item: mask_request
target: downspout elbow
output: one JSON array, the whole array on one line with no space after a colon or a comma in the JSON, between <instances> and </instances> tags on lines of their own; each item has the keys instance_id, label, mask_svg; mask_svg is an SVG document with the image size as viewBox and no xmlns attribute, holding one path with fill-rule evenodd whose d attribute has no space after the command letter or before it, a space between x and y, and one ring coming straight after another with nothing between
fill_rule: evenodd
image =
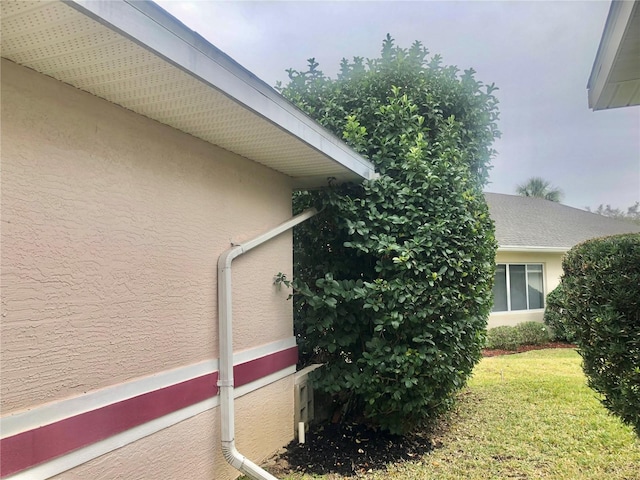
<instances>
[{"instance_id":1,"label":"downspout elbow","mask_svg":"<svg viewBox=\"0 0 640 480\"><path fill-rule=\"evenodd\" d=\"M226 461L235 468L240 471L243 471L243 464L247 461L246 457L239 453L235 446L235 442L233 441L223 441L221 447L222 453Z\"/></svg>"},{"instance_id":2,"label":"downspout elbow","mask_svg":"<svg viewBox=\"0 0 640 480\"><path fill-rule=\"evenodd\" d=\"M242 467L246 458L238 452L234 445L234 441L227 441L223 440L221 446L223 456L228 463L236 469L241 471Z\"/></svg>"},{"instance_id":3,"label":"downspout elbow","mask_svg":"<svg viewBox=\"0 0 640 480\"><path fill-rule=\"evenodd\" d=\"M239 453L235 446L235 442L233 441L222 441L222 452L225 459L228 463L238 470L252 479L257 480L279 480L261 468Z\"/></svg>"}]
</instances>

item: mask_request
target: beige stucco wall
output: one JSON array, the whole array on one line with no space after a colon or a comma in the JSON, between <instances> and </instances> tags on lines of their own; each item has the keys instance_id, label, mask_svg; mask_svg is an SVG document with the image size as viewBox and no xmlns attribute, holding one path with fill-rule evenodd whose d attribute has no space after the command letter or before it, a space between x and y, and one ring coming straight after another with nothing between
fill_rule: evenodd
<instances>
[{"instance_id":1,"label":"beige stucco wall","mask_svg":"<svg viewBox=\"0 0 640 480\"><path fill-rule=\"evenodd\" d=\"M543 274L544 290L545 296L555 288L559 284L562 273L562 253L513 252L504 252L498 251L496 258L496 264L505 263L539 263L543 264ZM488 322L488 328L504 325L510 325L512 326L525 321L543 321L544 309L536 309L538 310L503 312L493 312L490 316Z\"/></svg>"},{"instance_id":2,"label":"beige stucco wall","mask_svg":"<svg viewBox=\"0 0 640 480\"><path fill-rule=\"evenodd\" d=\"M222 456L219 441L219 408L216 408L97 458L52 478L61 480L170 479L206 479L225 480L235 478L238 472L227 464ZM239 398L236 402L236 444L240 453L259 464L277 449L274 445L284 445L292 439L291 414L293 407L293 377L289 376L258 391Z\"/></svg>"},{"instance_id":3,"label":"beige stucco wall","mask_svg":"<svg viewBox=\"0 0 640 480\"><path fill-rule=\"evenodd\" d=\"M155 373L217 357L216 260L232 241L241 242L289 218L291 189L288 177L6 60L2 60L2 209L1 256L2 307L1 406L3 415ZM275 272L291 273L291 237L287 234L239 259L234 273L235 349L240 350L292 336L292 313L286 290L278 291L272 284Z\"/></svg>"}]
</instances>

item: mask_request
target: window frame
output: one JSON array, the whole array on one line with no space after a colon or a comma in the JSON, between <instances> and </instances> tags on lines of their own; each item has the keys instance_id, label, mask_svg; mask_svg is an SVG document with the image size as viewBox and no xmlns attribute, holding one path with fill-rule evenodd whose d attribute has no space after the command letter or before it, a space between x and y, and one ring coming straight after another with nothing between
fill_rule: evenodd
<instances>
[{"instance_id":1,"label":"window frame","mask_svg":"<svg viewBox=\"0 0 640 480\"><path fill-rule=\"evenodd\" d=\"M496 268L500 265L505 265L505 274L507 309L505 310L492 310L491 314L509 312L509 313L518 312L528 312L544 310L546 305L545 282L545 262L500 262L496 264ZM510 266L512 265L525 266L525 285L526 303L527 309L511 310L511 289ZM529 266L539 266L541 270L542 290L542 307L538 308L530 308L529 287ZM493 292L494 296L494 307L495 305L495 280Z\"/></svg>"}]
</instances>

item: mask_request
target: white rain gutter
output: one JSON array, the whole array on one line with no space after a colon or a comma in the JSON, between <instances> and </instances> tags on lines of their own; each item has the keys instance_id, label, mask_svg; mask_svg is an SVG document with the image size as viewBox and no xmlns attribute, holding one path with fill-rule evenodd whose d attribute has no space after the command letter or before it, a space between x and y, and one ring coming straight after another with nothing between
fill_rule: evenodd
<instances>
[{"instance_id":1,"label":"white rain gutter","mask_svg":"<svg viewBox=\"0 0 640 480\"><path fill-rule=\"evenodd\" d=\"M503 246L498 246L497 252L512 252L535 253L565 253L569 251L572 247L551 247L529 246L513 246L505 245Z\"/></svg>"},{"instance_id":2,"label":"white rain gutter","mask_svg":"<svg viewBox=\"0 0 640 480\"><path fill-rule=\"evenodd\" d=\"M242 244L234 246L220 255L218 262L218 305L219 327L219 379L218 383L220 400L221 418L221 434L222 452L227 462L244 474L255 480L278 480L270 474L242 455L235 447L233 356L232 335L232 305L231 264L234 259L312 217L319 212L313 207L296 216L263 234Z\"/></svg>"}]
</instances>

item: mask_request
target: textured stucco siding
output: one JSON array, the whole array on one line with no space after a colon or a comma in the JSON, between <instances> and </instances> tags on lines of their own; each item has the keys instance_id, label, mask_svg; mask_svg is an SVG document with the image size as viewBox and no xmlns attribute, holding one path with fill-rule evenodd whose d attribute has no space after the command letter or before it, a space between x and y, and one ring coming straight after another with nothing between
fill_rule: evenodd
<instances>
[{"instance_id":1,"label":"textured stucco siding","mask_svg":"<svg viewBox=\"0 0 640 480\"><path fill-rule=\"evenodd\" d=\"M528 263L534 263L543 264L543 273L544 291L545 297L559 284L562 273L562 263L563 253L557 253L515 252L498 252L496 256L496 264L505 263L519 264ZM505 312L497 312L491 313L488 322L488 328L492 328L497 326L508 325L512 326L527 321L543 321L544 309L537 310L529 310Z\"/></svg>"},{"instance_id":2,"label":"textured stucco siding","mask_svg":"<svg viewBox=\"0 0 640 480\"><path fill-rule=\"evenodd\" d=\"M217 357L216 260L232 242L242 242L290 218L290 183L288 177L6 60L2 60L2 235L2 359L1 407L3 415L155 373ZM286 301L288 292L273 287L273 275L280 271L291 275L291 235L286 234L239 259L234 272L235 348L239 350L292 336L291 303Z\"/></svg>"},{"instance_id":3,"label":"textured stucco siding","mask_svg":"<svg viewBox=\"0 0 640 480\"><path fill-rule=\"evenodd\" d=\"M219 407L203 413L95 459L52 478L60 480L169 479L184 480L206 479L225 480L237 477L239 472L228 465L222 456L219 441ZM278 447L287 443L292 439L293 377L290 376L236 400L236 434L238 450L253 461L259 463L273 453Z\"/></svg>"}]
</instances>

